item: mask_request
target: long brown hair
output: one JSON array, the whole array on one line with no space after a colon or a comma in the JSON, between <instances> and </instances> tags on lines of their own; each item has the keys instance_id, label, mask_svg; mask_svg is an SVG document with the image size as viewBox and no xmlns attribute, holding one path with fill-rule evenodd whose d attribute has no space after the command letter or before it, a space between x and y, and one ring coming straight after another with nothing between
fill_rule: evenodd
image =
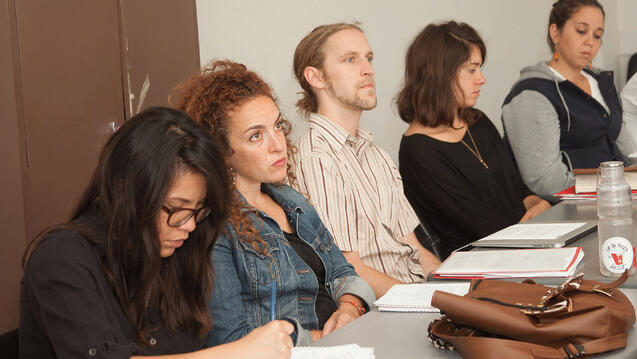
<instances>
[{"instance_id":1,"label":"long brown hair","mask_svg":"<svg viewBox=\"0 0 637 359\"><path fill-rule=\"evenodd\" d=\"M470 59L472 47L476 46L481 52L483 63L486 59L486 48L479 34L468 24L451 21L439 24L428 24L415 38L406 52L404 85L397 97L396 102L401 119L408 123L416 121L427 127L436 127L440 125L446 125L451 126L456 114L470 125L479 120L479 111L473 111L469 109L459 108L456 96L457 78L460 67Z\"/></svg>"},{"instance_id":2,"label":"long brown hair","mask_svg":"<svg viewBox=\"0 0 637 359\"><path fill-rule=\"evenodd\" d=\"M223 146L223 150L228 158L233 152L228 143L229 113L252 99L262 96L269 98L276 104L276 98L270 86L256 73L247 69L245 65L227 60L214 61L204 68L197 74L171 91L171 101L175 107L184 111L196 121L209 130L214 138ZM235 194L235 204L231 210L230 223L238 232L240 240L249 244L258 252L265 254L267 250L267 244L260 238L258 230L254 228L245 212L245 206L238 194ZM297 151L290 138L291 128L291 123L283 118L283 130L286 139L288 160ZM291 184L297 179L293 171L291 161L287 163L287 181Z\"/></svg>"},{"instance_id":3,"label":"long brown hair","mask_svg":"<svg viewBox=\"0 0 637 359\"><path fill-rule=\"evenodd\" d=\"M299 111L307 118L310 113L318 111L318 101L313 91L312 87L307 81L304 74L305 68L309 66L320 70L323 69L325 54L323 50L323 46L328 39L334 34L345 29L354 29L363 32L358 23L338 23L318 26L302 39L295 50L293 60L293 71L303 91L299 93L303 97L297 101L296 105Z\"/></svg>"},{"instance_id":4,"label":"long brown hair","mask_svg":"<svg viewBox=\"0 0 637 359\"><path fill-rule=\"evenodd\" d=\"M107 142L103 148L95 171L69 223L51 228L40 235L28 246L22 262L27 267L32 253L47 235L60 230L72 230L78 232L98 250L100 264L119 303L137 335L137 341L146 346L152 329L148 312L149 304L159 306L163 326L172 330L196 334L203 339L213 326L208 306L214 276L210 255L216 239L229 214L231 203L231 192L225 162L217 144L206 131L180 111L160 107L146 110L127 121ZM206 196L204 205L211 209L211 214L198 224L181 247L169 258L161 258L157 220L167 194L176 178L185 172L201 174L206 180Z\"/></svg>"}]
</instances>

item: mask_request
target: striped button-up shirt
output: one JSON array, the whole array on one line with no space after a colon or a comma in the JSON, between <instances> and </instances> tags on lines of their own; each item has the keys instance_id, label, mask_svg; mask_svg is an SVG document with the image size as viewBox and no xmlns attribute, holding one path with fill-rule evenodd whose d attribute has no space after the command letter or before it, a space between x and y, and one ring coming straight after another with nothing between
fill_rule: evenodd
<instances>
[{"instance_id":1,"label":"striped button-up shirt","mask_svg":"<svg viewBox=\"0 0 637 359\"><path fill-rule=\"evenodd\" d=\"M315 113L310 116L308 132L299 138L297 145L298 151L294 157L296 180L293 186L300 192L309 196L309 200L316 208L320 217L342 251L356 251L364 263L396 279L409 283L424 281L419 251L414 247L399 240L411 232L419 225L418 219L404 194L402 182L398 169L387 153L374 145L371 133L359 128L356 137L350 135L346 130L324 117Z\"/></svg>"}]
</instances>

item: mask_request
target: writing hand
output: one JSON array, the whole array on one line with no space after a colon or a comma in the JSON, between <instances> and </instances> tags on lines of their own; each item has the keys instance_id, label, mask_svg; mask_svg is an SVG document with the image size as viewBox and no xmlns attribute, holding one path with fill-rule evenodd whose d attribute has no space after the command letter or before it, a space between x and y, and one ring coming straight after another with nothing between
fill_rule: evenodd
<instances>
[{"instance_id":1,"label":"writing hand","mask_svg":"<svg viewBox=\"0 0 637 359\"><path fill-rule=\"evenodd\" d=\"M270 359L289 358L291 354L291 350L293 345L290 335L294 330L294 326L289 322L281 320L277 320L255 329L239 341L244 350L245 358L266 359Z\"/></svg>"}]
</instances>

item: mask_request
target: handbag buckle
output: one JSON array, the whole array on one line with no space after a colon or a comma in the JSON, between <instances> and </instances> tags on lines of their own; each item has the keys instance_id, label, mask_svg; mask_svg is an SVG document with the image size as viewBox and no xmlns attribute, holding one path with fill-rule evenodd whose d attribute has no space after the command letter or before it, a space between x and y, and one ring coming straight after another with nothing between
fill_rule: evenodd
<instances>
[{"instance_id":1,"label":"handbag buckle","mask_svg":"<svg viewBox=\"0 0 637 359\"><path fill-rule=\"evenodd\" d=\"M576 358L581 356L585 354L585 350L584 346L578 343L570 343L566 345L563 348L569 359ZM573 354L570 349L574 349L575 351Z\"/></svg>"}]
</instances>

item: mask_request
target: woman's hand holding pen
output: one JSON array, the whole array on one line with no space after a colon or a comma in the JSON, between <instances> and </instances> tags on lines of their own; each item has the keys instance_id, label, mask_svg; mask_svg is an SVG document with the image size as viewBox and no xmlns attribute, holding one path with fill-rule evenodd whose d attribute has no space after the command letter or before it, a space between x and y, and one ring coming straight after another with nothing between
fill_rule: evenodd
<instances>
[{"instance_id":1,"label":"woman's hand holding pen","mask_svg":"<svg viewBox=\"0 0 637 359\"><path fill-rule=\"evenodd\" d=\"M291 350L293 345L290 335L294 331L294 326L290 323L284 320L276 320L255 329L246 336L238 341L245 350L245 357L257 359L272 359L289 358L291 354Z\"/></svg>"}]
</instances>

